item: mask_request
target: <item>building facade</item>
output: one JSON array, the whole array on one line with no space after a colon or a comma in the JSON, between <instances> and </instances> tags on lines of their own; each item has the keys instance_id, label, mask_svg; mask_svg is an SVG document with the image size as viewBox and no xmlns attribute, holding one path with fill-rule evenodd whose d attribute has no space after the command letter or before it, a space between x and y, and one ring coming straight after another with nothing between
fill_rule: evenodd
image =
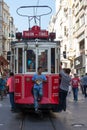
<instances>
[{"instance_id":1,"label":"building facade","mask_svg":"<svg viewBox=\"0 0 87 130\"><path fill-rule=\"evenodd\" d=\"M2 34L3 32L2 39L2 55L6 58L8 47L9 49L9 43L8 39L9 31L9 16L10 18L9 8L7 4L3 1L2 4Z\"/></svg>"},{"instance_id":2,"label":"building facade","mask_svg":"<svg viewBox=\"0 0 87 130\"><path fill-rule=\"evenodd\" d=\"M73 33L74 37L75 40L76 38L76 43L79 49L77 50L76 51L76 58L74 60L74 66L76 70L79 75L85 75L83 74L87 72L87 0L75 0L73 4L74 10L75 8L74 12L75 18L75 23L74 28L75 28ZM79 61L81 62L78 62Z\"/></svg>"},{"instance_id":3,"label":"building facade","mask_svg":"<svg viewBox=\"0 0 87 130\"><path fill-rule=\"evenodd\" d=\"M61 60L63 63L63 67L72 67L73 69L73 62L72 64L73 59L73 55L72 57L74 51L73 48L73 42L72 44L73 40L72 36L73 30L72 31L73 27L73 23L71 23L72 21L72 9L70 3L69 4L67 0L57 0L55 1L56 3L56 15L55 13L56 18L55 22L54 29L56 33L56 40L59 40L61 44L61 54L60 58L61 56ZM63 55L63 53L66 52L66 59Z\"/></svg>"},{"instance_id":4,"label":"building facade","mask_svg":"<svg viewBox=\"0 0 87 130\"><path fill-rule=\"evenodd\" d=\"M63 63L63 67L70 67L72 69L72 73L76 73L76 72L80 75L82 75L87 72L87 0L55 0L56 9L55 18L54 20L50 20L54 23L50 25L54 25L54 32L56 32L56 40L60 40L61 46L61 60ZM63 56L63 52L66 52L66 60Z\"/></svg>"},{"instance_id":5,"label":"building facade","mask_svg":"<svg viewBox=\"0 0 87 130\"><path fill-rule=\"evenodd\" d=\"M1 66L5 68L8 67L9 61L7 61L7 53L10 49L10 43L12 39L13 41L13 34L15 37L15 30L16 30L13 22L13 18L10 16L9 7L4 1L5 0L0 0L0 62Z\"/></svg>"}]
</instances>

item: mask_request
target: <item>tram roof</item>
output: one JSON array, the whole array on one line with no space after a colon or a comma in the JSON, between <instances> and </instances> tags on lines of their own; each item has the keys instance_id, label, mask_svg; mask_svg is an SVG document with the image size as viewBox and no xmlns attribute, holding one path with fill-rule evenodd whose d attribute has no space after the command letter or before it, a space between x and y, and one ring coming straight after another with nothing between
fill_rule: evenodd
<instances>
[{"instance_id":1,"label":"tram roof","mask_svg":"<svg viewBox=\"0 0 87 130\"><path fill-rule=\"evenodd\" d=\"M55 46L60 46L60 41L54 41L44 40L40 40L34 39L36 40L26 40L16 41L12 41L11 44L13 46L19 46L17 47L22 46L27 46L25 45L35 46L36 44L36 46L40 45L49 46L47 45L52 46L52 45Z\"/></svg>"}]
</instances>

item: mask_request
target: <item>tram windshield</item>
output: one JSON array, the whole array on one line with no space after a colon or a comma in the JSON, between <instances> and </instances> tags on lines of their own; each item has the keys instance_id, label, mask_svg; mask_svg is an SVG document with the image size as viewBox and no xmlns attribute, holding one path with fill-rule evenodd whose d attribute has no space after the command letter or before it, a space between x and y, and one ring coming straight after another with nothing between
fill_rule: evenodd
<instances>
[{"instance_id":1,"label":"tram windshield","mask_svg":"<svg viewBox=\"0 0 87 130\"><path fill-rule=\"evenodd\" d=\"M18 73L22 73L22 59L23 61L22 54L22 48L18 48ZM17 70L16 67L15 69Z\"/></svg>"},{"instance_id":2,"label":"tram windshield","mask_svg":"<svg viewBox=\"0 0 87 130\"><path fill-rule=\"evenodd\" d=\"M43 72L48 72L48 61L47 63L48 59L48 56L47 58L48 52L48 50L44 49L36 49L38 50L34 49L29 49L28 51L27 49L26 56L26 72L35 72L36 70L36 66L42 66L43 70Z\"/></svg>"},{"instance_id":3,"label":"tram windshield","mask_svg":"<svg viewBox=\"0 0 87 130\"><path fill-rule=\"evenodd\" d=\"M59 57L58 52L59 54L58 48L52 47L42 47L42 46L37 48L33 46L31 48L27 48L27 50L25 50L24 46L20 48L19 47L17 48L13 48L12 50L12 54L13 54L11 58L11 61L12 69L14 72L15 73L33 73L37 72L37 69L40 65L43 69L43 72L46 73L57 73L59 72L58 67L59 61Z\"/></svg>"},{"instance_id":4,"label":"tram windshield","mask_svg":"<svg viewBox=\"0 0 87 130\"><path fill-rule=\"evenodd\" d=\"M42 66L43 70L43 72L48 72L48 61L47 63L48 60L48 56L47 58L48 52L48 50L44 49L38 49L38 66Z\"/></svg>"},{"instance_id":5,"label":"tram windshield","mask_svg":"<svg viewBox=\"0 0 87 130\"><path fill-rule=\"evenodd\" d=\"M36 50L34 49L29 49L31 50L27 50L26 59L27 65L26 63L27 67L26 65L27 70L26 68L27 72L35 72L36 70Z\"/></svg>"}]
</instances>

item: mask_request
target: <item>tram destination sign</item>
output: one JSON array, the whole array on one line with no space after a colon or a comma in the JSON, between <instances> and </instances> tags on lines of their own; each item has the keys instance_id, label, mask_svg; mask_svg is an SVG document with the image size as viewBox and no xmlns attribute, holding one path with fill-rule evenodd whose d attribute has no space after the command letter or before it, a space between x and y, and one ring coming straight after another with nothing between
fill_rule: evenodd
<instances>
[{"instance_id":1,"label":"tram destination sign","mask_svg":"<svg viewBox=\"0 0 87 130\"><path fill-rule=\"evenodd\" d=\"M23 37L24 39L31 38L46 38L47 40L48 36L48 31L44 30L40 30L40 27L38 26L33 26L30 30L26 31L23 31Z\"/></svg>"}]
</instances>

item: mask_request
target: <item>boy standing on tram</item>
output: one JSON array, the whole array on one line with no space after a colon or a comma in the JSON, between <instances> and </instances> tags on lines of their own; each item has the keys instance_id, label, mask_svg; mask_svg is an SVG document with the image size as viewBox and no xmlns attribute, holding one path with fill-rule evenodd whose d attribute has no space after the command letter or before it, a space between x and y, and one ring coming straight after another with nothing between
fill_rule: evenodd
<instances>
[{"instance_id":1,"label":"boy standing on tram","mask_svg":"<svg viewBox=\"0 0 87 130\"><path fill-rule=\"evenodd\" d=\"M46 82L47 82L47 80L46 76L42 74L42 67L38 67L38 73L37 73L33 76L32 80L34 83L33 92L34 100L34 104L35 112L38 112L39 105L38 102L42 99L43 93L43 83Z\"/></svg>"}]
</instances>

